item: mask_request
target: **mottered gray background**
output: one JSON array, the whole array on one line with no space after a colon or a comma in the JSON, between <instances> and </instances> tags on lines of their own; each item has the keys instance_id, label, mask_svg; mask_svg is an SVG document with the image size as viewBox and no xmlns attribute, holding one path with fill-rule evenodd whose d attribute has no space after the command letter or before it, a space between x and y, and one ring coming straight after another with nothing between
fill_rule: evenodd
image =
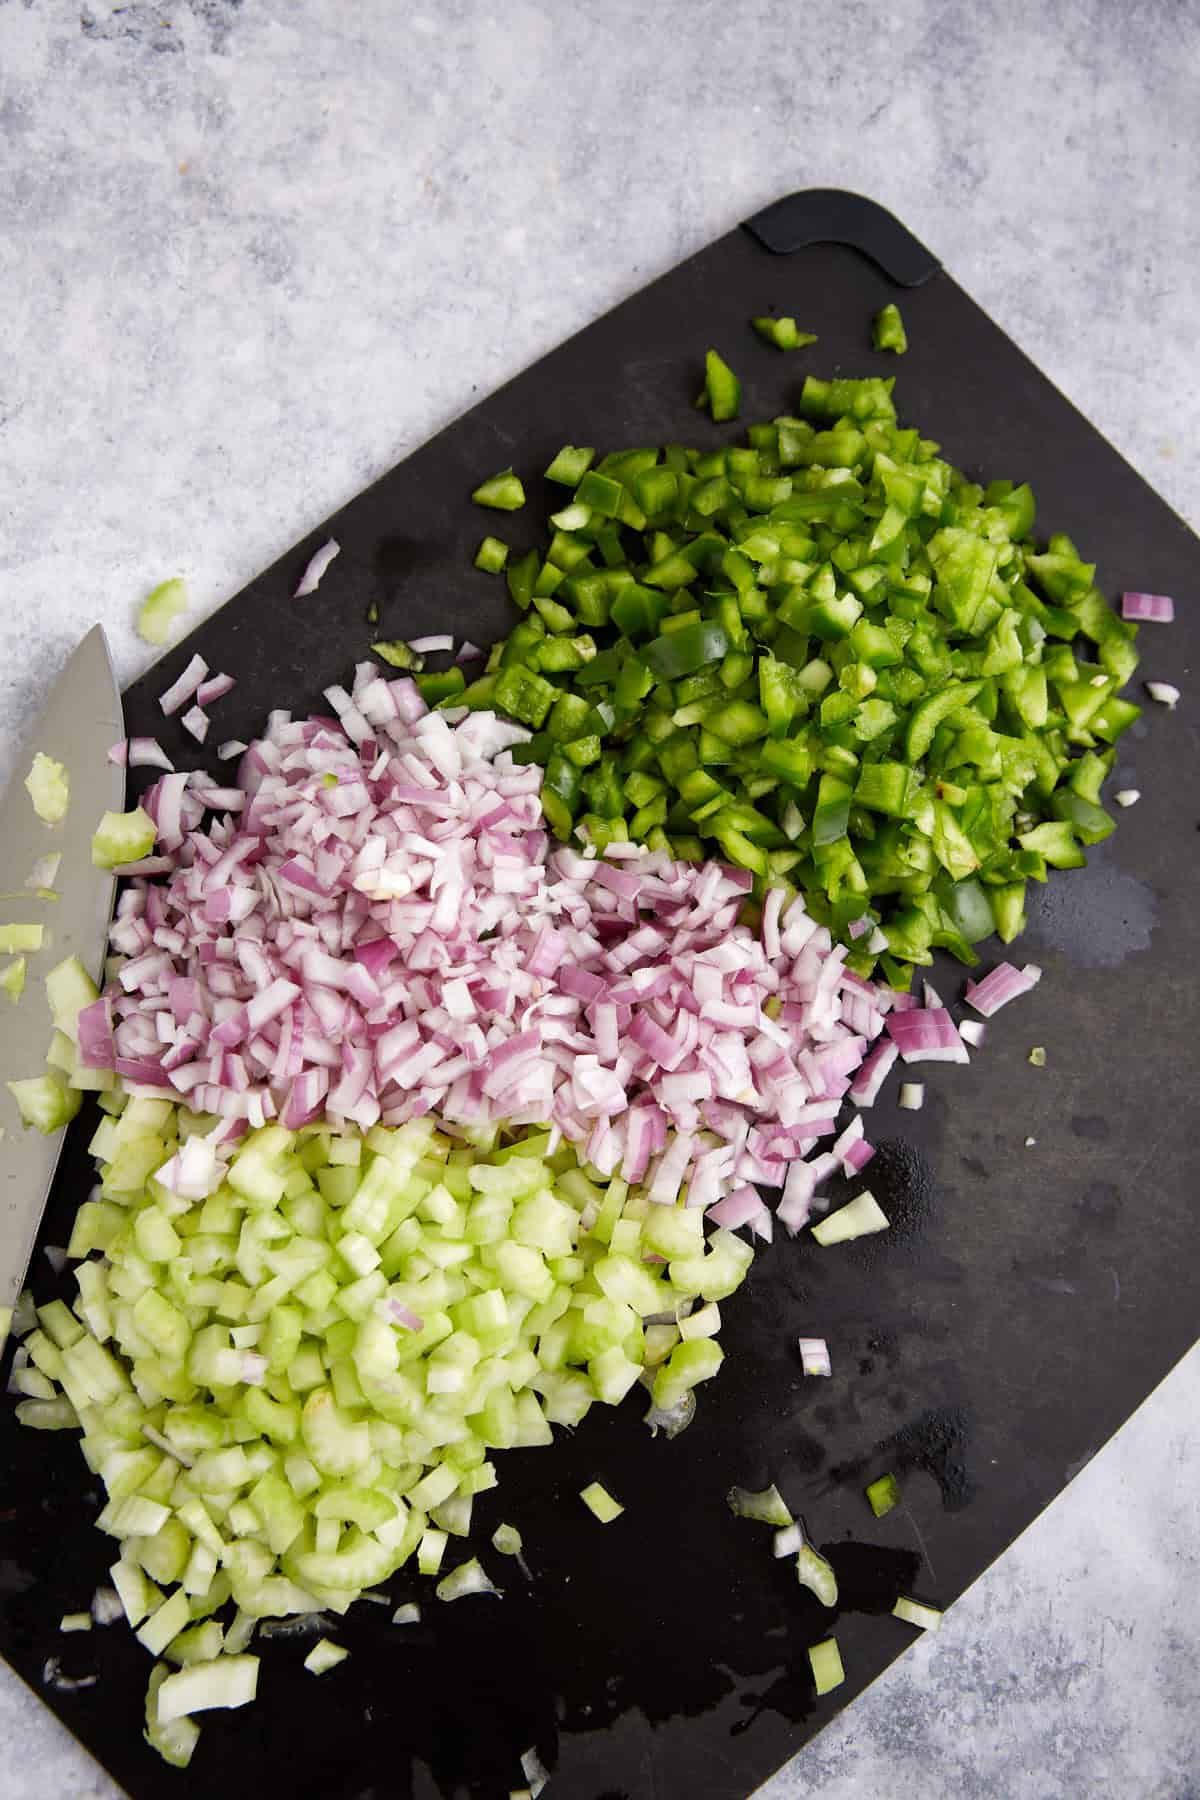
<instances>
[{"instance_id":1,"label":"mottered gray background","mask_svg":"<svg viewBox=\"0 0 1200 1800\"><path fill-rule=\"evenodd\" d=\"M600 312L782 193L804 186L851 186L890 205L1193 526L1200 522L1196 293L1200 271L1200 9L1194 0L980 0L972 6L901 0L882 10L855 0L607 0L604 5L363 0L0 0L0 779L69 648L94 619L104 620L123 681L150 660L132 627L138 599L167 573L187 576L197 616L225 600L304 532L445 422ZM1195 1350L1054 1505L951 1611L939 1636L919 1643L761 1792L770 1800L837 1800L901 1788L929 1800L1195 1800L1199 1793L1200 1355ZM102 1800L118 1790L0 1664L0 1800Z\"/></svg>"}]
</instances>

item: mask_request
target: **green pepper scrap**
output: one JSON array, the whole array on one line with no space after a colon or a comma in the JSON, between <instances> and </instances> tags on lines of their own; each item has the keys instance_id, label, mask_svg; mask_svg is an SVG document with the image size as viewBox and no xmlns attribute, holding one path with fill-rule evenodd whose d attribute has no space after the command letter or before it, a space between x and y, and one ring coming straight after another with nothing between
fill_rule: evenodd
<instances>
[{"instance_id":1,"label":"green pepper scrap","mask_svg":"<svg viewBox=\"0 0 1200 1800\"><path fill-rule=\"evenodd\" d=\"M535 734L517 754L545 767L544 803L551 829L598 845L629 838L692 860L714 852L753 873L757 890L786 883L849 948L849 966L903 984L943 946L967 965L993 930L1007 943L1024 929L1027 882L1082 863L1115 826L1100 797L1120 737L1141 711L1118 693L1136 668L1135 627L1117 617L1095 585L1095 569L1061 533L1034 544L1035 501L1027 484L969 482L928 439L897 421L890 380L806 377L795 413L748 426L746 444L699 451L676 443L607 454L564 445L545 474L571 490L544 549L488 555L524 616L469 687L458 671L418 678L429 699L504 711ZM741 389L729 366L709 351L704 400L715 419L736 415ZM521 485L509 470L475 492L510 497ZM755 328L777 343L795 321L756 319ZM876 340L901 347L884 319ZM873 931L849 935L867 914Z\"/></svg>"}]
</instances>

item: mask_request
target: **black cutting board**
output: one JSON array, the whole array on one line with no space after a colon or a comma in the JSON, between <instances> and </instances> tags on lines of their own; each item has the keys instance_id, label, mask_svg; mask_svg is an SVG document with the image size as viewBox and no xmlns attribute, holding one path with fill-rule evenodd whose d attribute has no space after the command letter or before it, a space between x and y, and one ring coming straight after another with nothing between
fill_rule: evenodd
<instances>
[{"instance_id":1,"label":"black cutting board","mask_svg":"<svg viewBox=\"0 0 1200 1800\"><path fill-rule=\"evenodd\" d=\"M925 1111L898 1113L895 1082L868 1122L880 1150L869 1177L894 1225L888 1236L828 1251L785 1239L759 1258L743 1290L723 1307L728 1363L683 1437L651 1440L636 1403L594 1412L551 1450L501 1455L501 1488L478 1502L479 1545L507 1595L442 1607L406 1572L390 1584L396 1599L430 1598L419 1628L393 1628L384 1609L361 1603L338 1632L353 1660L318 1683L300 1670L303 1642L270 1645L257 1707L207 1723L189 1777L170 1772L139 1740L148 1659L123 1627L61 1638L59 1614L86 1606L115 1549L91 1527L100 1499L71 1439L26 1433L0 1412L0 1650L137 1800L181 1792L319 1797L503 1795L520 1783L519 1752L536 1742L560 1800L699 1794L729 1800L751 1791L907 1646L913 1632L887 1615L899 1590L947 1605L1031 1522L1194 1341L1200 1295L1191 1218L1199 1161L1190 1103L1200 949L1196 704L1188 692L1177 712L1147 717L1123 742L1115 787L1138 785L1144 796L1086 868L1037 890L1019 953L1044 965L1042 985L996 1019L971 1066L928 1070ZM1143 631L1144 673L1182 682L1197 651L1197 539L896 221L859 197L829 192L792 195L625 302L440 434L256 580L127 692L128 730L157 734L183 759L192 746L158 714L156 696L196 649L240 683L214 710L213 742L252 735L271 706L307 710L364 655L369 637L449 630L486 644L513 622L503 583L470 567L485 529L525 544L553 499L539 475L563 440L613 448L636 443L737 441L692 409L706 347L718 347L742 376L746 420L788 409L805 373L896 374L900 412L974 475L1032 481L1042 531L1067 530L1099 565L1102 586L1173 593L1181 622ZM768 1531L729 1516L726 1488L776 1481L837 1567L843 1606L832 1618L771 1557ZM41 1238L61 1244L90 1181L83 1125L72 1132ZM526 479L532 505L514 519L479 512L466 499L478 479L511 462ZM833 1627L843 1652L847 1683L821 1703L813 1698L804 1650ZM759 342L746 321L765 310L794 313L820 344L788 357ZM899 362L869 349L870 316L888 299L901 300L912 349ZM343 547L316 595L290 598L307 557L330 532ZM901 1478L906 1507L875 1522L862 1484L890 1468ZM601 1529L576 1497L597 1476L627 1504L621 1520ZM835 1377L804 1380L794 1348L798 1333L828 1337ZM523 1529L531 1580L487 1547L501 1518ZM49 1656L97 1685L63 1694L42 1680ZM961 993L963 971L949 964L934 975L946 996ZM55 1285L38 1252L38 1298ZM1031 1045L1046 1046L1045 1069L1027 1063Z\"/></svg>"}]
</instances>

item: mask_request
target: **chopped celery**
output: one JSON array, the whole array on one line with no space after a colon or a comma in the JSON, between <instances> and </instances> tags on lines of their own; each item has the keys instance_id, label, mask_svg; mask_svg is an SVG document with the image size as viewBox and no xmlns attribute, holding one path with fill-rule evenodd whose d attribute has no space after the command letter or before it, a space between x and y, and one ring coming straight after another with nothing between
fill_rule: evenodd
<instances>
[{"instance_id":1,"label":"chopped celery","mask_svg":"<svg viewBox=\"0 0 1200 1800\"><path fill-rule=\"evenodd\" d=\"M727 1503L736 1516L751 1519L777 1527L787 1527L793 1523L792 1515L776 1486L773 1484L759 1493L737 1487L732 1488L727 1495Z\"/></svg>"},{"instance_id":2,"label":"chopped celery","mask_svg":"<svg viewBox=\"0 0 1200 1800\"><path fill-rule=\"evenodd\" d=\"M836 1576L831 1564L811 1544L804 1544L799 1551L796 1562L797 1578L800 1584L810 1589L824 1606L831 1607L837 1605L838 1591Z\"/></svg>"},{"instance_id":3,"label":"chopped celery","mask_svg":"<svg viewBox=\"0 0 1200 1800\"><path fill-rule=\"evenodd\" d=\"M613 1521L623 1513L624 1507L597 1481L593 1481L580 1491L580 1498L602 1525Z\"/></svg>"},{"instance_id":4,"label":"chopped celery","mask_svg":"<svg viewBox=\"0 0 1200 1800\"><path fill-rule=\"evenodd\" d=\"M252 1702L257 1692L259 1660L255 1655L223 1655L211 1662L192 1665L167 1676L157 1690L157 1716L160 1724L165 1725L200 1711L218 1708L238 1708Z\"/></svg>"},{"instance_id":5,"label":"chopped celery","mask_svg":"<svg viewBox=\"0 0 1200 1800\"><path fill-rule=\"evenodd\" d=\"M142 807L138 807L127 813L105 812L92 839L92 861L96 867L109 869L136 862L147 856L153 847L157 831L154 822Z\"/></svg>"},{"instance_id":6,"label":"chopped celery","mask_svg":"<svg viewBox=\"0 0 1200 1800\"><path fill-rule=\"evenodd\" d=\"M320 1675L335 1667L349 1657L350 1651L326 1638L321 1637L305 1658L303 1664L304 1668L314 1675Z\"/></svg>"},{"instance_id":7,"label":"chopped celery","mask_svg":"<svg viewBox=\"0 0 1200 1800\"><path fill-rule=\"evenodd\" d=\"M7 954L39 951L44 940L44 926L39 923L16 923L0 926L0 953ZM22 959L21 970L21 986L24 978L24 963Z\"/></svg>"},{"instance_id":8,"label":"chopped celery","mask_svg":"<svg viewBox=\"0 0 1200 1800\"><path fill-rule=\"evenodd\" d=\"M812 1227L813 1238L824 1247L888 1229L889 1221L868 1189L839 1209L830 1214Z\"/></svg>"},{"instance_id":9,"label":"chopped celery","mask_svg":"<svg viewBox=\"0 0 1200 1800\"><path fill-rule=\"evenodd\" d=\"M45 1135L52 1134L70 1121L80 1109L81 1093L70 1086L52 1069L42 1076L8 1082L7 1087L15 1099L22 1121Z\"/></svg>"},{"instance_id":10,"label":"chopped celery","mask_svg":"<svg viewBox=\"0 0 1200 1800\"><path fill-rule=\"evenodd\" d=\"M406 1564L436 1579L443 1600L498 1591L474 1557L442 1576L449 1539L470 1532L473 1498L496 1483L493 1449L550 1443L553 1423L575 1426L595 1402L616 1403L640 1377L654 1378L656 1397L683 1411L720 1362L717 1301L742 1281L749 1252L730 1232L705 1233L702 1209L655 1207L623 1181L593 1179L544 1131L531 1131L501 1149L455 1147L428 1121L335 1136L316 1126L295 1134L274 1123L248 1132L230 1152L219 1187L195 1202L167 1190L155 1176L206 1123L168 1102L117 1095L91 1142L101 1174L96 1196L80 1206L68 1254L79 1261L77 1305L21 1306L29 1354L21 1419L36 1427L84 1427L84 1452L108 1492L99 1525L122 1545L111 1575L115 1596L147 1650L179 1668L155 1674L147 1736L169 1759L191 1753L190 1712L252 1698L250 1643L258 1618L346 1608ZM51 1004L63 1025L92 992L81 968L68 962L51 973ZM663 1343L640 1318L682 1312L693 1336L672 1325ZM619 1505L597 1484L587 1493L597 1517L615 1517ZM520 1533L500 1526L494 1547L519 1557ZM225 1629L214 1616L229 1602L236 1611Z\"/></svg>"},{"instance_id":11,"label":"chopped celery","mask_svg":"<svg viewBox=\"0 0 1200 1800\"><path fill-rule=\"evenodd\" d=\"M907 1597L898 1598L893 1608L893 1615L925 1631L936 1631L940 1626L943 1615L940 1610L920 1603Z\"/></svg>"},{"instance_id":12,"label":"chopped celery","mask_svg":"<svg viewBox=\"0 0 1200 1800\"><path fill-rule=\"evenodd\" d=\"M25 784L38 817L50 824L60 823L65 819L69 806L69 778L66 766L40 751L35 754Z\"/></svg>"},{"instance_id":13,"label":"chopped celery","mask_svg":"<svg viewBox=\"0 0 1200 1800\"><path fill-rule=\"evenodd\" d=\"M444 1601L451 1601L477 1594L494 1595L500 1593L477 1560L473 1558L458 1567L438 1583L435 1591L438 1598Z\"/></svg>"},{"instance_id":14,"label":"chopped celery","mask_svg":"<svg viewBox=\"0 0 1200 1800\"><path fill-rule=\"evenodd\" d=\"M14 1003L20 999L24 989L27 965L25 955L18 955L0 973L0 989L7 993Z\"/></svg>"},{"instance_id":15,"label":"chopped celery","mask_svg":"<svg viewBox=\"0 0 1200 1800\"><path fill-rule=\"evenodd\" d=\"M844 1670L837 1641L832 1637L809 1647L808 1654L817 1695L822 1696L844 1683Z\"/></svg>"},{"instance_id":16,"label":"chopped celery","mask_svg":"<svg viewBox=\"0 0 1200 1800\"><path fill-rule=\"evenodd\" d=\"M901 1497L899 1485L894 1474L889 1472L878 1478L867 1486L865 1493L875 1518L883 1517L900 1503Z\"/></svg>"},{"instance_id":17,"label":"chopped celery","mask_svg":"<svg viewBox=\"0 0 1200 1800\"><path fill-rule=\"evenodd\" d=\"M153 589L140 608L137 621L137 632L145 642L156 647L166 646L174 635L176 625L188 606L187 586L181 578L171 578L161 583Z\"/></svg>"}]
</instances>

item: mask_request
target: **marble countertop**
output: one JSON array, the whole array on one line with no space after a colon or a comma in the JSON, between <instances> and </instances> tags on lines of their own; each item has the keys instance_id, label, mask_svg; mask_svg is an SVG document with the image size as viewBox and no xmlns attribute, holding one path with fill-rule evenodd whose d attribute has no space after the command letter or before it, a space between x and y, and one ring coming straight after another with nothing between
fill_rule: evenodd
<instances>
[{"instance_id":1,"label":"marble countertop","mask_svg":"<svg viewBox=\"0 0 1200 1800\"><path fill-rule=\"evenodd\" d=\"M892 207L1184 516L1200 524L1195 298L1200 267L1200 162L1195 153L1200 41L1195 6L1159 0L1128 9L1106 0L895 0L882 16L864 0L608 2L604 7L393 0L0 0L0 780L67 651L93 619L105 621L123 681L149 660L131 627L137 600L166 573L186 574L198 611L210 609L430 433L596 314L781 193L820 184L861 189ZM904 1787L927 1800L1080 1800L1081 1795L1190 1800L1200 1791L1200 1711L1195 1707L1200 1565L1200 1353L1193 1352L1070 1488L954 1608L938 1638L921 1642L760 1793L772 1800L837 1800ZM118 1790L0 1664L0 1800L100 1800Z\"/></svg>"}]
</instances>

